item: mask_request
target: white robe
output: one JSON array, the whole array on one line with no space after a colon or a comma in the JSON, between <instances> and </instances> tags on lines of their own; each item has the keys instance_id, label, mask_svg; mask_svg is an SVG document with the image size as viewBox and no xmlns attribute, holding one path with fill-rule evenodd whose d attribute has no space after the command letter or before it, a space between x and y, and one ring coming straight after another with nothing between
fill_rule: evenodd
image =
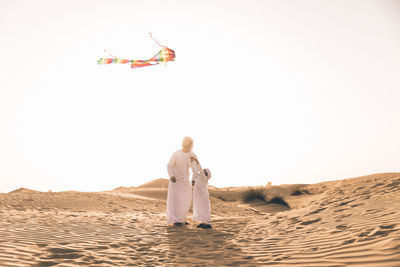
<instances>
[{"instance_id":1,"label":"white robe","mask_svg":"<svg viewBox=\"0 0 400 267\"><path fill-rule=\"evenodd\" d=\"M189 179L190 173L190 156L196 155L191 151L187 153L183 152L181 148L180 150L174 152L171 157L167 166L168 173L169 177L173 176L176 178L176 182L169 181L169 184L167 200L167 224L178 222L182 223L186 221L186 216L189 211L192 197L191 184Z\"/></svg>"},{"instance_id":2,"label":"white robe","mask_svg":"<svg viewBox=\"0 0 400 267\"><path fill-rule=\"evenodd\" d=\"M193 219L196 221L209 223L211 219L211 207L209 199L208 184L208 180L204 173L203 169L202 169L201 165L193 161L191 165L193 173L192 179L195 183L193 193Z\"/></svg>"}]
</instances>

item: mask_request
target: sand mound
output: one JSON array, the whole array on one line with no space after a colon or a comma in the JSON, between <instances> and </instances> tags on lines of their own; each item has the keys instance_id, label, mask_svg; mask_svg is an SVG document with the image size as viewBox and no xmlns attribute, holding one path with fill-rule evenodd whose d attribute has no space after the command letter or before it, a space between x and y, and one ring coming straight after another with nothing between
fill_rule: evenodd
<instances>
[{"instance_id":1,"label":"sand mound","mask_svg":"<svg viewBox=\"0 0 400 267\"><path fill-rule=\"evenodd\" d=\"M120 186L110 191L120 191L125 192L130 190L130 188L128 187Z\"/></svg>"},{"instance_id":2,"label":"sand mound","mask_svg":"<svg viewBox=\"0 0 400 267\"><path fill-rule=\"evenodd\" d=\"M137 187L140 188L168 188L169 180L164 178L159 178L146 183L139 186Z\"/></svg>"},{"instance_id":3,"label":"sand mound","mask_svg":"<svg viewBox=\"0 0 400 267\"><path fill-rule=\"evenodd\" d=\"M21 188L14 190L8 193L39 193L39 191L37 191L21 187Z\"/></svg>"}]
</instances>

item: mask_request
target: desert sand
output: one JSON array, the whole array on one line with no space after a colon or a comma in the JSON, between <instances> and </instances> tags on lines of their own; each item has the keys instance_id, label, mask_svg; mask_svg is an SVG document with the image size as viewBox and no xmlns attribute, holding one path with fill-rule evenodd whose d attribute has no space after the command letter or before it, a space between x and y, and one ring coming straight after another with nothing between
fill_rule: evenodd
<instances>
[{"instance_id":1,"label":"desert sand","mask_svg":"<svg viewBox=\"0 0 400 267\"><path fill-rule=\"evenodd\" d=\"M209 188L211 197L213 229L198 229L195 222L189 219L190 225L180 228L166 225L166 208L167 182L162 178L138 187L122 187L104 192L39 192L23 188L9 193L0 193L0 266L193 266L380 266L400 266L400 173L384 173L355 178L308 185L285 185L264 187L268 198L278 196L288 203L290 207L258 200L243 202L240 197L249 188Z\"/></svg>"}]
</instances>

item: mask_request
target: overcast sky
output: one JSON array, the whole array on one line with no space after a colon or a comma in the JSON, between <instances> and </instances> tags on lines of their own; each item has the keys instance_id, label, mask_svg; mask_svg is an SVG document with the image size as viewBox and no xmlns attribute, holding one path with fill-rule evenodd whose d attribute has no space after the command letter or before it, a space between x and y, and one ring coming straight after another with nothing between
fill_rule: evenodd
<instances>
[{"instance_id":1,"label":"overcast sky","mask_svg":"<svg viewBox=\"0 0 400 267\"><path fill-rule=\"evenodd\" d=\"M216 186L265 185L270 180L273 184L308 183L400 170L400 1L363 0L329 1L104 1L39 1L0 0L0 43L2 63L0 67L0 192L6 192L22 187L45 191L75 190L90 191L108 190L120 186L135 186L156 178L167 177L166 165L172 152L179 149L183 136L192 136L195 141L194 150L203 166L211 169L213 177L210 183ZM122 58L133 59L149 59L161 49L149 36L149 31L162 44L176 51L176 60L165 67L161 65L131 70L129 65L96 65L98 57L107 57L103 48Z\"/></svg>"}]
</instances>

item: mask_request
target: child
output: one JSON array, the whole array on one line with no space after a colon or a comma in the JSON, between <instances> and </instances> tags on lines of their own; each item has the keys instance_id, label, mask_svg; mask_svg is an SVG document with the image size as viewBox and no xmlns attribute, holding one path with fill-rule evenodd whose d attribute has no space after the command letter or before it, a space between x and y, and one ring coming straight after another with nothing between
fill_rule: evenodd
<instances>
[{"instance_id":1,"label":"child","mask_svg":"<svg viewBox=\"0 0 400 267\"><path fill-rule=\"evenodd\" d=\"M207 229L212 227L210 223L211 217L211 210L209 198L208 185L208 181L211 177L210 170L206 168L203 170L199 162L196 157L191 157L191 167L193 172L192 181L192 185L194 186L193 195L193 220L201 222L196 228L202 228Z\"/></svg>"}]
</instances>

